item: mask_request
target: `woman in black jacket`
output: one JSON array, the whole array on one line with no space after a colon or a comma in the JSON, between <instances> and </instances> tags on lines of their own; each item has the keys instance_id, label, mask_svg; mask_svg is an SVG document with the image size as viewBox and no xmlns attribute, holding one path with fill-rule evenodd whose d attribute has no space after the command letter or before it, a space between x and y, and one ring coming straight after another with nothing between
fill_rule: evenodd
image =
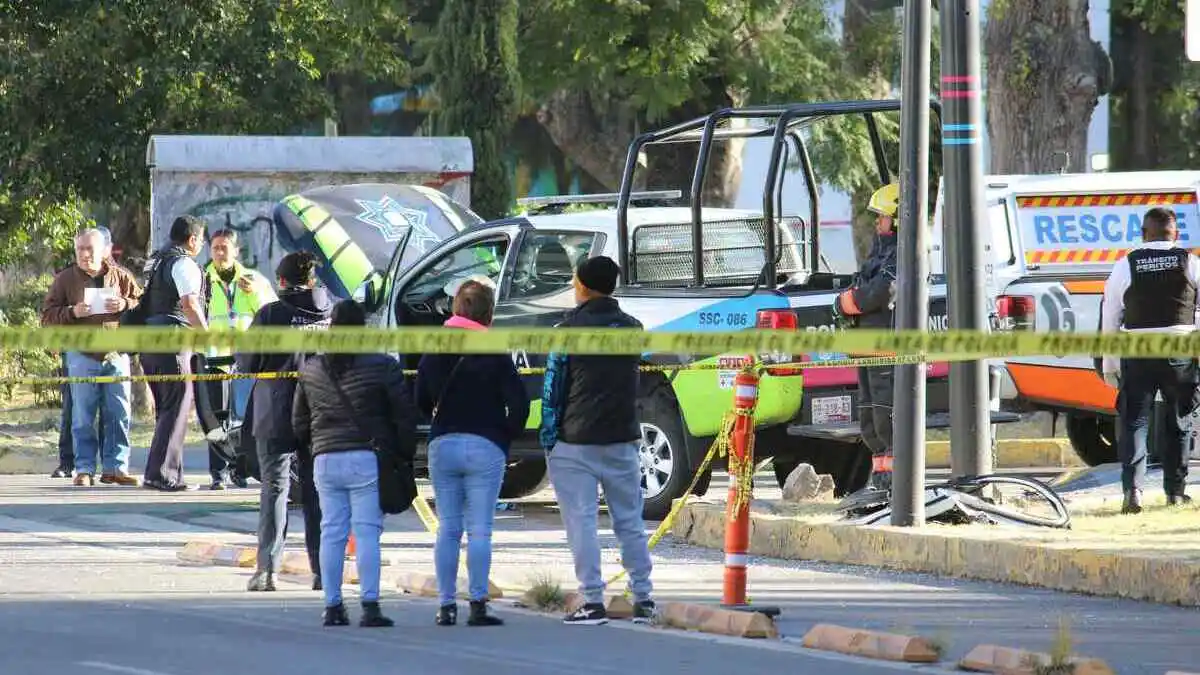
<instances>
[{"instance_id":1,"label":"woman in black jacket","mask_svg":"<svg viewBox=\"0 0 1200 675\"><path fill-rule=\"evenodd\" d=\"M379 607L380 571L380 540L383 516L380 506L377 452L395 452L399 457L411 461L415 451L416 411L405 385L401 364L387 355L328 354L308 359L301 370L293 407L292 419L301 454L311 453L314 463L314 478L322 509L320 558L325 601L324 626L343 626L349 623L341 592L346 544L352 527L357 546L356 560L360 583L363 612L360 627L392 627L393 621L382 615ZM344 300L333 307L332 327L365 325L364 309L352 300Z\"/></svg>"},{"instance_id":2,"label":"woman in black jacket","mask_svg":"<svg viewBox=\"0 0 1200 675\"><path fill-rule=\"evenodd\" d=\"M434 489L439 525L435 546L435 568L441 605L435 621L439 626L455 625L457 617L456 586L460 544L465 528L468 535L467 559L470 609L469 626L499 625L504 622L486 612L491 554L491 539L495 507L504 475L510 442L523 431L530 409L530 401L509 355L468 355L436 354L423 357L419 363L416 387L418 403L424 413L431 416L429 470ZM482 331L492 322L494 303L492 287L468 280L455 293L452 318L445 323L446 327Z\"/></svg>"},{"instance_id":3,"label":"woman in black jacket","mask_svg":"<svg viewBox=\"0 0 1200 675\"><path fill-rule=\"evenodd\" d=\"M274 575L280 567L287 530L291 469L299 443L292 430L292 402L296 385L293 379L263 379L254 381L247 410L248 432L254 438L261 482L258 539L257 568L248 585L249 591L275 591ZM298 251L286 255L277 266L276 274L280 288L277 300L261 307L252 320L251 329L262 326L288 326L301 329L325 329L329 325L331 304L324 289L316 288L316 259L310 252ZM321 514L317 494L311 486L312 465L300 460L299 471L301 479L306 548L313 576L313 590L320 590L320 573L319 548ZM236 356L239 370L248 373L295 372L306 357L302 354L269 354L241 353Z\"/></svg>"}]
</instances>

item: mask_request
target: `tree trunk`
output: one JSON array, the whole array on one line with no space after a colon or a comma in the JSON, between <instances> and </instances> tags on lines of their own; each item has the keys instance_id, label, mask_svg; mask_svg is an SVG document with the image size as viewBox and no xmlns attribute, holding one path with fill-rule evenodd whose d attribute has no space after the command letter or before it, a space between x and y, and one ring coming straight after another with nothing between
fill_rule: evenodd
<instances>
[{"instance_id":1,"label":"tree trunk","mask_svg":"<svg viewBox=\"0 0 1200 675\"><path fill-rule=\"evenodd\" d=\"M992 173L1028 174L1051 173L1065 166L1071 172L1083 171L1087 166L1087 131L1098 98L1108 92L1112 68L1102 47L1090 39L1087 0L1006 0L991 4L984 37L987 57L987 116Z\"/></svg>"},{"instance_id":2,"label":"tree trunk","mask_svg":"<svg viewBox=\"0 0 1200 675\"><path fill-rule=\"evenodd\" d=\"M556 93L543 102L536 116L562 153L608 191L616 192L620 186L630 144L639 132L638 113L617 100L600 100L587 91L563 91ZM635 190L679 189L688 194L695 168L698 144L651 146L645 150L647 165L635 172L633 186ZM735 202L740 186L744 141L718 141L712 147L702 200L707 207L728 207ZM708 114L721 107L744 105L744 101L728 92L720 81L709 84L711 95L673 110L665 118L654 123L653 128L662 128Z\"/></svg>"},{"instance_id":3,"label":"tree trunk","mask_svg":"<svg viewBox=\"0 0 1200 675\"><path fill-rule=\"evenodd\" d=\"M599 100L588 92L563 90L555 93L542 103L535 117L565 157L610 191L616 191L620 185L628 147L636 132L637 127L633 113L618 102ZM645 184L644 172L635 177L635 188L641 189Z\"/></svg>"}]
</instances>

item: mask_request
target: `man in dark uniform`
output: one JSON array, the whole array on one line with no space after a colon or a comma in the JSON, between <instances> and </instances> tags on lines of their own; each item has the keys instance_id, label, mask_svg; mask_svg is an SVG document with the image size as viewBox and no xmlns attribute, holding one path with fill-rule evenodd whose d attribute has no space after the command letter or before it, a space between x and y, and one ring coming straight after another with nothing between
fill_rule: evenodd
<instances>
[{"instance_id":1,"label":"man in dark uniform","mask_svg":"<svg viewBox=\"0 0 1200 675\"><path fill-rule=\"evenodd\" d=\"M1118 387L1118 455L1122 465L1123 513L1141 513L1146 468L1149 421L1156 394L1161 393L1169 412L1164 416L1165 432L1159 435L1162 442L1163 483L1169 505L1189 503L1192 499L1185 494L1191 435L1190 417L1200 403L1197 394L1200 372L1195 358L1119 359L1105 355L1102 368L1105 380ZM1147 211L1142 222L1143 243L1115 264L1105 286L1101 327L1104 332L1190 333L1196 330L1198 289L1200 285L1200 259L1177 244L1178 230L1175 212L1158 206Z\"/></svg>"},{"instance_id":2,"label":"man in dark uniform","mask_svg":"<svg viewBox=\"0 0 1200 675\"><path fill-rule=\"evenodd\" d=\"M193 216L182 216L173 221L167 246L152 255L146 266L145 281L146 325L151 326L174 327L208 330L206 311L209 299L206 280L194 258L203 250L206 228L203 221ZM193 382L151 382L150 387L155 404L156 424L145 471L143 486L150 489L172 492L188 490L183 471L183 445L193 403ZM141 354L145 374L190 375L192 353L187 351L177 354Z\"/></svg>"},{"instance_id":3,"label":"man in dark uniform","mask_svg":"<svg viewBox=\"0 0 1200 675\"><path fill-rule=\"evenodd\" d=\"M869 329L892 329L897 263L897 243L895 223L899 202L899 184L892 183L877 190L870 199L868 210L876 215L876 235L871 249L849 289L838 295L833 305L835 321ZM891 486L893 449L892 434L893 390L893 365L858 368L859 418L863 440L872 453L872 471L868 489L888 491Z\"/></svg>"}]
</instances>

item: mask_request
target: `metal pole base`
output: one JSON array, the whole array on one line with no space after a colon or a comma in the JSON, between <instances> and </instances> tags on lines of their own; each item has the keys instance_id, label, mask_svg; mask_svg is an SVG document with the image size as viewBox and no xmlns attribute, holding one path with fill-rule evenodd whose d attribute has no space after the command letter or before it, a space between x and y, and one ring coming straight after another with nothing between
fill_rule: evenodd
<instances>
[{"instance_id":1,"label":"metal pole base","mask_svg":"<svg viewBox=\"0 0 1200 675\"><path fill-rule=\"evenodd\" d=\"M722 604L719 606L723 609L742 612L757 613L763 614L771 618L775 618L781 614L781 609L777 607L767 606L761 606L745 604L737 605L730 605Z\"/></svg>"}]
</instances>

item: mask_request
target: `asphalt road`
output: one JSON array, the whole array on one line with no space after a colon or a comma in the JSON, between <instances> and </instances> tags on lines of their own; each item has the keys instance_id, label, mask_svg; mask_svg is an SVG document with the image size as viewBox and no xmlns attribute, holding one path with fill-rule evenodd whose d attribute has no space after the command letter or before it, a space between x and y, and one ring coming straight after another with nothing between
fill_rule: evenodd
<instances>
[{"instance_id":1,"label":"asphalt road","mask_svg":"<svg viewBox=\"0 0 1200 675\"><path fill-rule=\"evenodd\" d=\"M206 675L213 672L366 673L560 674L564 671L595 673L727 673L750 669L759 673L876 675L912 667L853 659L804 650L792 642L730 640L616 623L598 628L577 627L495 603L508 625L496 629L438 628L432 624L434 604L386 589L384 608L399 623L395 629L320 628L321 597L298 583L284 583L276 594L246 594L248 570L180 566L175 555L184 542L198 537L252 543L257 490L202 491L172 495L113 487L77 488L39 476L0 478L0 673L53 674ZM1160 675L1170 669L1200 671L1200 612L1190 609L843 566L755 559L750 572L751 601L781 607L780 631L795 640L818 621L927 635L946 643L948 655L955 659L980 642L1040 649L1048 649L1061 616L1070 623L1078 653L1104 658L1121 674ZM503 585L521 584L532 574L548 574L571 586L570 560L558 516L544 496L497 514L494 579ZM658 598L711 602L720 600L721 554L667 540L655 550L655 581ZM398 569L429 569L433 544L411 513L388 519L384 541L387 575ZM607 537L605 574L618 570L613 541ZM300 547L298 516L293 522L291 546ZM763 487L759 496L771 498L773 490ZM353 616L354 587L347 588Z\"/></svg>"}]
</instances>

